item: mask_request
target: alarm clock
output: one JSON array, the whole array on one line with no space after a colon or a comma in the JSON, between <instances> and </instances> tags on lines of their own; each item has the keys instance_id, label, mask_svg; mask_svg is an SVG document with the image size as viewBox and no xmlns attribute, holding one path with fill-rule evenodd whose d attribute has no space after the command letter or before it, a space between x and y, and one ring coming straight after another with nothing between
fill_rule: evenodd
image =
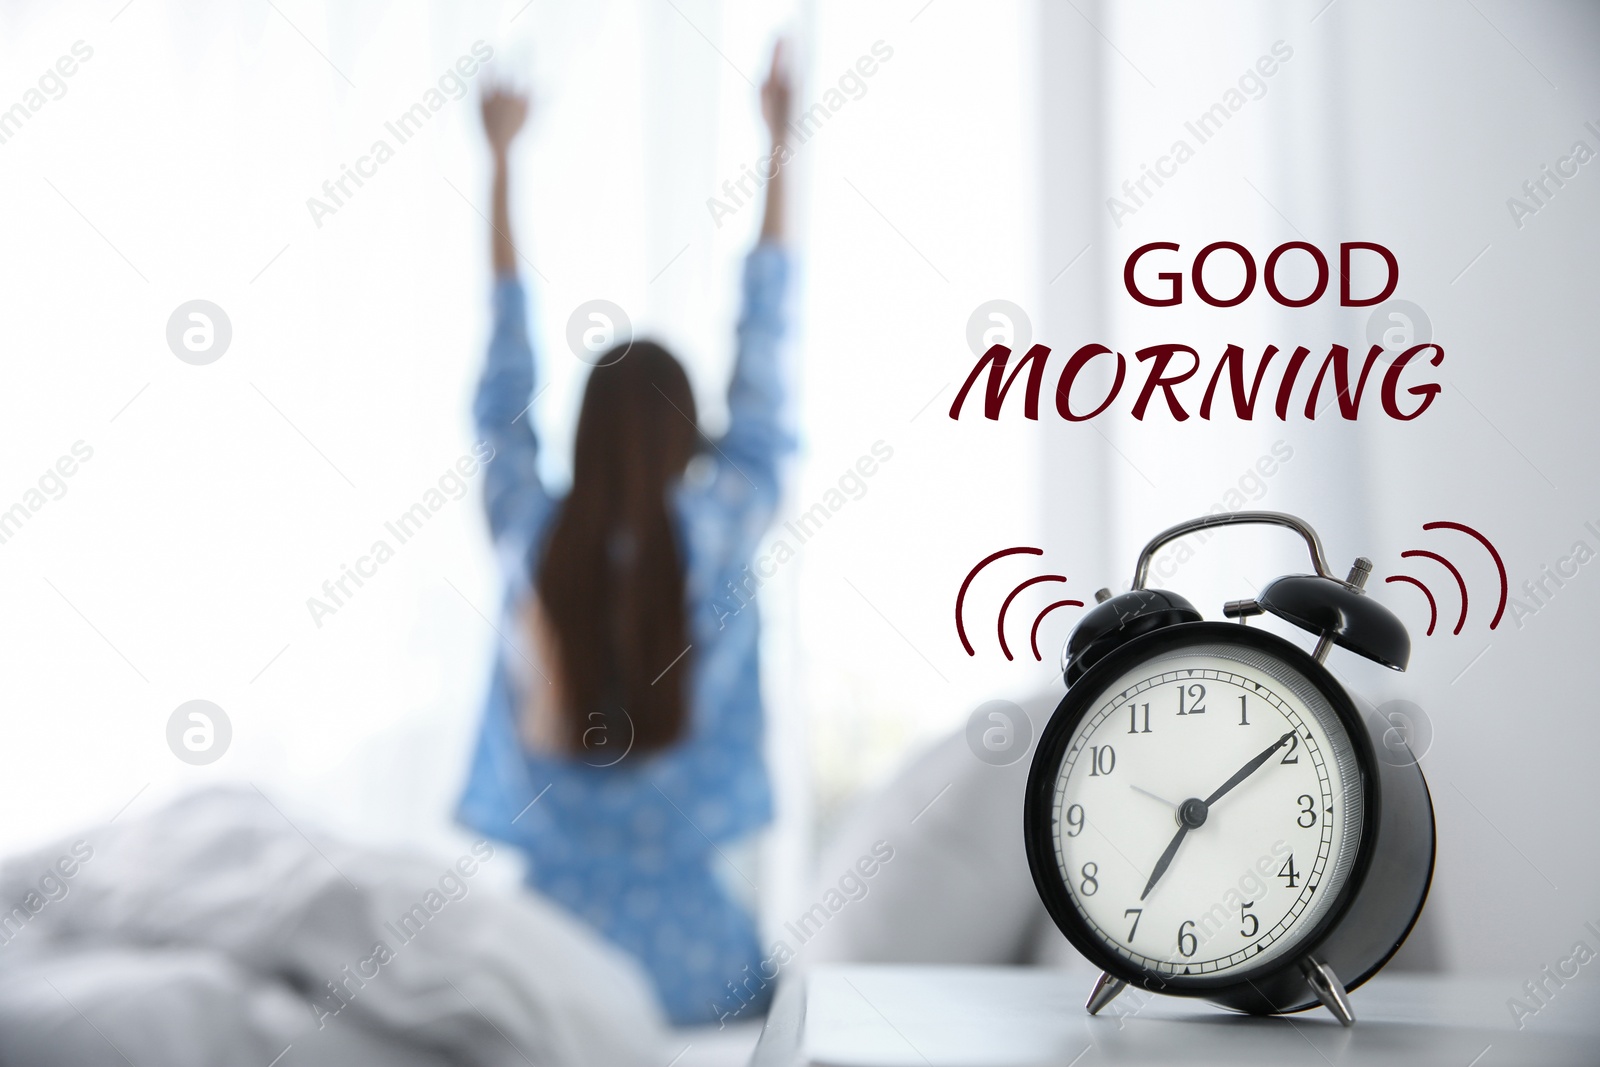
<instances>
[{"instance_id":1,"label":"alarm clock","mask_svg":"<svg viewBox=\"0 0 1600 1067\"><path fill-rule=\"evenodd\" d=\"M1051 716L1035 751L1026 790L1024 825L1029 868L1047 911L1070 942L1102 971L1085 1007L1095 1015L1131 983L1153 992L1201 998L1251 1014L1289 1013L1323 1005L1348 1027L1355 1020L1347 994L1377 972L1402 945L1424 905L1432 875L1436 831L1428 788L1416 759L1378 757L1388 727L1369 706L1363 710L1323 663L1334 646L1404 671L1411 644L1402 622L1363 591L1372 564L1361 558L1342 580L1329 570L1317 532L1295 516L1265 511L1210 515L1174 526L1151 539L1139 556L1130 591L1114 596L1104 588L1068 638L1061 660L1068 692ZM1313 573L1278 577L1251 599L1224 604L1225 621L1206 621L1184 596L1145 586L1154 552L1179 537L1218 525L1266 524L1295 530L1309 547ZM1317 635L1312 652L1246 621L1267 612Z\"/></svg>"}]
</instances>

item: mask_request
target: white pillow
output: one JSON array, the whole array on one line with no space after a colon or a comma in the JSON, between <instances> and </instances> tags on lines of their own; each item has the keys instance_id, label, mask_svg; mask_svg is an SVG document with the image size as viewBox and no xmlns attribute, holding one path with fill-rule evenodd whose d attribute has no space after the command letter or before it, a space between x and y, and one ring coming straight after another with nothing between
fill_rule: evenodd
<instances>
[{"instance_id":1,"label":"white pillow","mask_svg":"<svg viewBox=\"0 0 1600 1067\"><path fill-rule=\"evenodd\" d=\"M798 932L810 935L802 944L792 922L781 933L796 949L796 966L830 962L1005 964L1027 962L1082 963L1046 915L1029 874L1022 832L1023 796L1034 744L1062 694L1046 692L1022 705L1032 724L1029 752L1007 767L981 761L968 745L965 729L938 742L907 765L881 791L859 803L822 851L813 899L825 906L844 897L848 902L819 923L819 912ZM862 857L873 858L871 878L849 878ZM864 881L865 896L849 901L847 890Z\"/></svg>"}]
</instances>

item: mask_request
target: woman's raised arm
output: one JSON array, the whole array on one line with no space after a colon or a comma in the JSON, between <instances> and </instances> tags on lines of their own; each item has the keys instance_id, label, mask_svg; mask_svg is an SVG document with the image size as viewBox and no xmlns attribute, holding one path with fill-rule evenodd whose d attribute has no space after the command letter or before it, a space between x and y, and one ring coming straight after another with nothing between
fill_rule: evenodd
<instances>
[{"instance_id":1,"label":"woman's raised arm","mask_svg":"<svg viewBox=\"0 0 1600 1067\"><path fill-rule=\"evenodd\" d=\"M736 360L729 391L729 428L719 443L718 495L724 506L740 516L747 535L740 542L757 540L779 502L779 464L795 443L788 410L792 388L783 358L791 264L784 242L787 236L785 168L792 156L787 140L792 91L783 43L774 48L770 72L761 90L761 106L773 145L765 175L766 200L759 243L745 263Z\"/></svg>"},{"instance_id":2,"label":"woman's raised arm","mask_svg":"<svg viewBox=\"0 0 1600 1067\"><path fill-rule=\"evenodd\" d=\"M493 158L491 242L494 275L493 298L493 327L485 367L476 392L473 411L479 437L493 447L495 455L485 473L485 501L491 533L497 544L509 543L522 553L553 504L537 472L537 441L531 425L531 405L534 398L534 359L527 332L527 298L516 268L517 251L512 236L509 207L509 157L512 144L526 117L528 106L526 96L491 87L482 99L482 119Z\"/></svg>"}]
</instances>

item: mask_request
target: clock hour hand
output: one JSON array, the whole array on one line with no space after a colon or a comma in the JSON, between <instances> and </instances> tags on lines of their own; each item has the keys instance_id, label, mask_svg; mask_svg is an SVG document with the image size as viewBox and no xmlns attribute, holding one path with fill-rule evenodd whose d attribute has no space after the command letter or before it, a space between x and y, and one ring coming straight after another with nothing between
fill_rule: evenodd
<instances>
[{"instance_id":1,"label":"clock hour hand","mask_svg":"<svg viewBox=\"0 0 1600 1067\"><path fill-rule=\"evenodd\" d=\"M1294 731L1286 733L1266 749L1250 761L1207 798L1204 803L1208 806L1215 803L1223 796L1261 767L1274 753L1294 736Z\"/></svg>"},{"instance_id":2,"label":"clock hour hand","mask_svg":"<svg viewBox=\"0 0 1600 1067\"><path fill-rule=\"evenodd\" d=\"M1186 824L1180 826L1179 830L1157 862L1143 891L1140 896L1141 903L1145 899L1168 868L1180 846L1190 827Z\"/></svg>"},{"instance_id":3,"label":"clock hour hand","mask_svg":"<svg viewBox=\"0 0 1600 1067\"><path fill-rule=\"evenodd\" d=\"M1208 813L1207 802L1192 797L1177 806L1177 817L1181 827L1159 859L1139 899L1144 900L1170 865L1184 838L1189 831L1197 829L1205 823Z\"/></svg>"}]
</instances>

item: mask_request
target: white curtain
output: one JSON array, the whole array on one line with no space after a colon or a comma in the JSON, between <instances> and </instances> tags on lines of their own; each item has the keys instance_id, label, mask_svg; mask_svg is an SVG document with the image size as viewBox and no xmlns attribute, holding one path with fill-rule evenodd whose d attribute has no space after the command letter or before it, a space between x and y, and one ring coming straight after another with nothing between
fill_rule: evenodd
<instances>
[{"instance_id":1,"label":"white curtain","mask_svg":"<svg viewBox=\"0 0 1600 1067\"><path fill-rule=\"evenodd\" d=\"M566 318L581 301L609 298L686 358L710 430L721 427L740 264L760 221L754 205L718 221L706 203L766 150L754 93L778 32L796 36L800 109L825 108L793 165L803 286L797 300L803 449L780 525L843 491L846 503L761 592L780 821L758 879L778 915L786 887L800 887L815 807L821 818L985 698L1048 685L1050 670L960 653L949 611L960 574L999 543L1040 538L1039 458L1025 429L983 429L984 448L942 414L973 356L959 340L980 303L998 298L1036 307L1038 163L1032 8L1026 5L657 2L352 5L293 0L239 7L138 0L127 6L10 5L0 14L7 106L81 40L93 53L0 149L0 193L11 207L0 267L7 334L0 483L8 507L81 439L94 454L0 551L6 745L0 753L0 849L148 808L180 790L227 779L257 783L287 814L395 844L453 847L450 815L479 716L499 593L473 486L318 620L307 609L452 468L473 441L467 409L487 330L487 175L474 98L491 75L532 86L536 107L516 163L514 216L547 388L533 405L551 481L564 482L583 365L566 352ZM181 763L167 747L168 718L190 699L214 701L232 723L227 755L206 767ZM232 324L228 351L206 367L179 362L164 335L175 308L197 298L217 304ZM390 129L481 41L496 55L481 71L447 78L439 109L402 142ZM880 443L894 455L856 490L840 480Z\"/></svg>"},{"instance_id":2,"label":"white curtain","mask_svg":"<svg viewBox=\"0 0 1600 1067\"><path fill-rule=\"evenodd\" d=\"M93 454L0 548L5 724L0 847L14 847L210 781L247 779L280 800L286 812L377 839L445 847L494 645L498 590L473 484L402 546L384 527L435 488L473 441L467 409L488 326L487 178L475 97L491 77L532 87L535 112L515 166L514 215L534 308L544 390L534 408L552 481L563 483L583 365L567 351L566 318L581 301L607 297L685 355L714 425L731 353L739 258L754 237L756 211L716 229L703 205L718 176L759 152L763 136L754 90L776 31L799 23L789 5L485 3L188 5L137 0L129 6L7 5L0 30L9 106L64 56L88 53L0 145L0 190L11 207L0 271L6 322L3 477L8 508L81 439ZM210 766L186 766L167 749L167 719L180 703L200 697L221 706L233 727L229 752ZM196 297L219 305L232 325L228 351L206 367L179 362L165 340L169 314ZM318 619L306 606L385 537L395 556ZM441 105L403 140L391 126L436 91Z\"/></svg>"}]
</instances>

